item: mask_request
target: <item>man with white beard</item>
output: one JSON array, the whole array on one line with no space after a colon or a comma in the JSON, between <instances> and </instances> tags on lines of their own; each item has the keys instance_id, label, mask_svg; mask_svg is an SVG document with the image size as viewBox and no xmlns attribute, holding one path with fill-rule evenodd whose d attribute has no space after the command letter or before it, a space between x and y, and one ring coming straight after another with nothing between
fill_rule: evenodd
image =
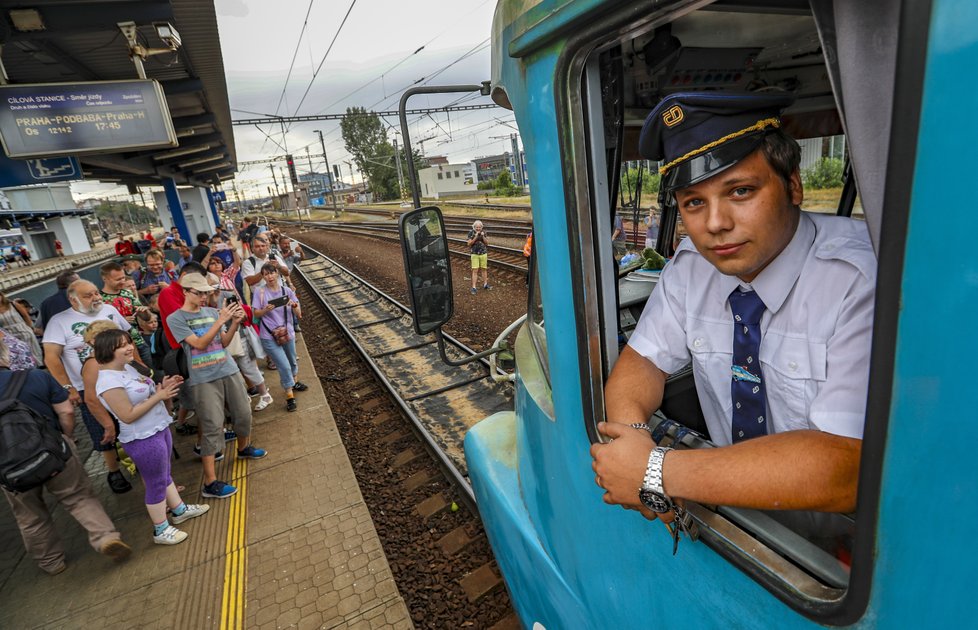
<instances>
[{"instance_id":1,"label":"man with white beard","mask_svg":"<svg viewBox=\"0 0 978 630\"><path fill-rule=\"evenodd\" d=\"M100 320L112 320L121 330L128 331L131 326L113 306L103 304L100 291L94 284L86 280L76 280L67 288L67 297L72 307L52 317L45 330L43 340L45 363L51 374L68 393L70 402L80 409L83 421L90 434L95 450L101 452L109 471L107 481L113 492L122 493L129 491L132 486L121 473L114 446L116 428L108 414L98 414L102 418L97 420L84 402L84 388L81 367L94 350L83 339L84 332L92 322Z\"/></svg>"}]
</instances>

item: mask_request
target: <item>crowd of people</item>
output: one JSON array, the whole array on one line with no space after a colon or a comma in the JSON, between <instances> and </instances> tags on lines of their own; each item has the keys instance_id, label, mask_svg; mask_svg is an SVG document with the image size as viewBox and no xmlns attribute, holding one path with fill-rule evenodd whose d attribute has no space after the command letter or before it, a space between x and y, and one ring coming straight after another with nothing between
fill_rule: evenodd
<instances>
[{"instance_id":1,"label":"crowd of people","mask_svg":"<svg viewBox=\"0 0 978 630\"><path fill-rule=\"evenodd\" d=\"M237 458L260 459L268 454L252 442L252 415L275 403L261 368L277 370L288 412L299 409L296 394L309 388L300 381L295 340L303 310L288 277L303 253L288 237L245 218L234 235L226 225L209 234L198 234L192 251L173 229L163 243L179 255L168 259L149 233L137 243L120 233L115 248L118 258L100 266L100 287L69 270L56 277L57 291L45 299L33 318L28 306L0 294L0 400L13 398L55 430L66 445L64 471L27 491L4 490L29 553L42 570L53 575L65 569L65 554L41 491L45 488L84 526L94 549L118 561L131 553L96 497L75 442L76 417L80 419L107 469L106 483L114 494L129 493L134 485L121 462L132 462L144 487L144 500L156 544L173 545L188 537L177 525L206 513L210 506L185 503L172 477L173 429L180 435L197 435L194 451L200 458L202 471L201 497L221 499L234 495L239 489L219 477L214 463L224 458L226 445L233 442ZM154 246L144 250L143 241L151 241Z\"/></svg>"}]
</instances>

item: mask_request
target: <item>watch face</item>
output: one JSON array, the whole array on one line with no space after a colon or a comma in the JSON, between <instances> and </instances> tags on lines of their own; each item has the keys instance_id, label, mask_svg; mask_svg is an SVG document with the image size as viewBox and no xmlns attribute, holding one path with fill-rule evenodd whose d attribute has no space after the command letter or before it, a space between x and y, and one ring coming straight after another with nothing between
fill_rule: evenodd
<instances>
[{"instance_id":1,"label":"watch face","mask_svg":"<svg viewBox=\"0 0 978 630\"><path fill-rule=\"evenodd\" d=\"M673 507L671 501L664 496L644 488L639 491L639 497L642 503L651 510L658 514L669 512Z\"/></svg>"}]
</instances>

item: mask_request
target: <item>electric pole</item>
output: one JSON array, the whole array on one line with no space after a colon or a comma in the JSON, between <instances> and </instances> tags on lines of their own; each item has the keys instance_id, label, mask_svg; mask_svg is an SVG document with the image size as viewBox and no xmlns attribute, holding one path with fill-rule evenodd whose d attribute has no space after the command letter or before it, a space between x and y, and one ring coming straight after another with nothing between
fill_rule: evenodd
<instances>
[{"instance_id":1,"label":"electric pole","mask_svg":"<svg viewBox=\"0 0 978 630\"><path fill-rule=\"evenodd\" d=\"M398 175L399 185L399 199L403 199L404 188L403 173L397 139L393 138L393 146L395 153L395 157Z\"/></svg>"},{"instance_id":2,"label":"electric pole","mask_svg":"<svg viewBox=\"0 0 978 630\"><path fill-rule=\"evenodd\" d=\"M333 181L333 175L330 168L326 151L322 132L319 130L314 130L319 136L322 149L322 153L325 163L328 181L330 182L330 190L333 208L336 210L337 206L335 194L335 181Z\"/></svg>"},{"instance_id":3,"label":"electric pole","mask_svg":"<svg viewBox=\"0 0 978 630\"><path fill-rule=\"evenodd\" d=\"M270 163L269 167L271 171L273 179L275 192L275 196L278 198L279 192L275 170L274 165ZM273 206L274 209L274 203Z\"/></svg>"}]
</instances>

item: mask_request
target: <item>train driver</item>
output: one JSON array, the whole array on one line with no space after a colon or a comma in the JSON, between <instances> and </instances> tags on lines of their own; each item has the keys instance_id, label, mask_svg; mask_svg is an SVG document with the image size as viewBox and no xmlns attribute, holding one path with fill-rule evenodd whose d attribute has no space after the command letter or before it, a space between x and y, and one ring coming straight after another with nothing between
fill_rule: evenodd
<instances>
[{"instance_id":1,"label":"train driver","mask_svg":"<svg viewBox=\"0 0 978 630\"><path fill-rule=\"evenodd\" d=\"M769 510L854 511L867 390L877 264L864 221L800 211L803 193L799 169L800 148L781 128L780 114L794 99L781 93L741 94L711 92L674 94L665 98L647 117L639 141L643 157L662 161L662 184L665 194L674 196L688 235L665 270L606 385L606 420L597 428L613 442L592 446L593 467L607 503L638 510L650 520L660 514L670 521L676 500ZM698 395L715 449L672 450L656 446L647 431L628 425L645 422L661 403L665 377L692 362Z\"/></svg>"}]
</instances>

